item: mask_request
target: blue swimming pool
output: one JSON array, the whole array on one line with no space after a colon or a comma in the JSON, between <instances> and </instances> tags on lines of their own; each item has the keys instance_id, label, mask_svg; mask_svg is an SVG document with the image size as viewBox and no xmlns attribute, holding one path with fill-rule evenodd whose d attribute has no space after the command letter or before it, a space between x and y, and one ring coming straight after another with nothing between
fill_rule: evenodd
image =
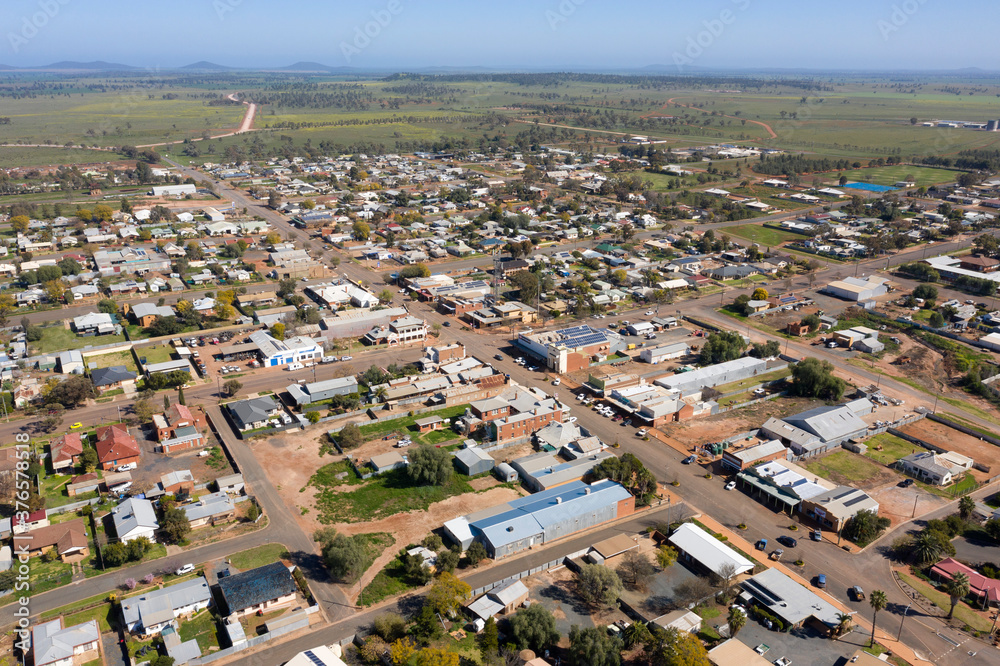
<instances>
[{"instance_id":1,"label":"blue swimming pool","mask_svg":"<svg viewBox=\"0 0 1000 666\"><path fill-rule=\"evenodd\" d=\"M848 188L872 192L884 192L893 191L898 189L894 187L865 183L851 183L843 186L843 187Z\"/></svg>"}]
</instances>

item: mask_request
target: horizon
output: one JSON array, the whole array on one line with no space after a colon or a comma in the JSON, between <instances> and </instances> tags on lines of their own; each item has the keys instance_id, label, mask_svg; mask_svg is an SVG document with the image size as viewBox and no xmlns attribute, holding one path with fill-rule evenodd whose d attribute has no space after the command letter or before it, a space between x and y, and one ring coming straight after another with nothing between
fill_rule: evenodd
<instances>
[{"instance_id":1,"label":"horizon","mask_svg":"<svg viewBox=\"0 0 1000 666\"><path fill-rule=\"evenodd\" d=\"M466 4L443 0L430 8L410 6L407 0L381 0L362 4L330 3L294 12L284 5L279 13L252 0L177 0L168 6L145 5L139 13L121 0L106 0L97 8L68 0L15 0L0 7L0 18L7 27L0 63L14 69L35 69L65 61L84 63L99 61L143 69L179 69L201 61L241 70L281 69L302 62L367 71L462 70L611 72L666 69L678 74L708 71L887 72L991 71L999 53L989 21L969 21L970 12L987 12L993 7L980 0L965 3L962 11L920 0L869 2L847 0L834 12L781 0L764 5L757 0L715 0L695 6L665 7L650 0L637 0L617 12L584 0L563 0L536 4L523 0L480 6L472 17ZM963 34L963 39L944 53L927 47L944 34ZM150 37L163 46L150 50Z\"/></svg>"}]
</instances>

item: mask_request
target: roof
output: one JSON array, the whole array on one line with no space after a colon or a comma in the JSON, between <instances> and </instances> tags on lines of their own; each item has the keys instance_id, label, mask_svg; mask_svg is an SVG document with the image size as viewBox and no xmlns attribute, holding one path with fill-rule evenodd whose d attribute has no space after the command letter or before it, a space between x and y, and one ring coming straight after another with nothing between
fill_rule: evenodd
<instances>
[{"instance_id":1,"label":"roof","mask_svg":"<svg viewBox=\"0 0 1000 666\"><path fill-rule=\"evenodd\" d=\"M730 455L740 460L745 464L748 464L768 456L785 451L785 445L779 440L772 440L743 450L732 452L726 452Z\"/></svg>"},{"instance_id":2,"label":"roof","mask_svg":"<svg viewBox=\"0 0 1000 666\"><path fill-rule=\"evenodd\" d=\"M75 548L87 548L87 542L86 525L81 517L74 520L38 528L31 531L30 548L34 550L55 546L60 554L64 553Z\"/></svg>"},{"instance_id":3,"label":"roof","mask_svg":"<svg viewBox=\"0 0 1000 666\"><path fill-rule=\"evenodd\" d=\"M243 475L240 473L217 477L216 482L218 487L222 488L227 486L243 484L244 480Z\"/></svg>"},{"instance_id":4,"label":"roof","mask_svg":"<svg viewBox=\"0 0 1000 666\"><path fill-rule=\"evenodd\" d=\"M801 499L810 499L829 490L818 482L818 478L814 481L810 481L805 477L789 468L779 461L772 461L757 466L752 470L757 476L770 480L775 486L788 489Z\"/></svg>"},{"instance_id":5,"label":"roof","mask_svg":"<svg viewBox=\"0 0 1000 666\"><path fill-rule=\"evenodd\" d=\"M278 561L270 564L219 579L218 585L229 614L284 596L296 593L296 584L287 566Z\"/></svg>"},{"instance_id":6,"label":"roof","mask_svg":"<svg viewBox=\"0 0 1000 666\"><path fill-rule=\"evenodd\" d=\"M118 365L105 368L98 368L91 370L91 378L93 385L97 387L114 384L123 381L135 379L137 375L135 372L130 371L123 365Z\"/></svg>"},{"instance_id":7,"label":"roof","mask_svg":"<svg viewBox=\"0 0 1000 666\"><path fill-rule=\"evenodd\" d=\"M122 599L121 608L125 621L129 626L141 620L144 626L148 627L172 619L174 615L174 610L194 605L198 603L211 601L211 593L208 581L202 576L161 589L154 589L137 596Z\"/></svg>"},{"instance_id":8,"label":"roof","mask_svg":"<svg viewBox=\"0 0 1000 666\"><path fill-rule=\"evenodd\" d=\"M766 569L765 571L742 582L743 589L774 614L790 622L794 625L812 617L832 628L839 624L838 617L839 612L837 608L822 598L777 569Z\"/></svg>"},{"instance_id":9,"label":"roof","mask_svg":"<svg viewBox=\"0 0 1000 666\"><path fill-rule=\"evenodd\" d=\"M32 649L35 665L40 666L67 659L72 660L76 647L100 641L100 631L96 621L92 620L74 626L63 628L61 617L51 621L36 625L32 630Z\"/></svg>"},{"instance_id":10,"label":"roof","mask_svg":"<svg viewBox=\"0 0 1000 666\"><path fill-rule=\"evenodd\" d=\"M735 567L735 573L743 573L752 570L754 566L752 562L721 542L712 535L692 523L684 523L669 538L670 543L689 555L700 564L710 571L718 573L725 566L730 565Z\"/></svg>"},{"instance_id":11,"label":"roof","mask_svg":"<svg viewBox=\"0 0 1000 666\"><path fill-rule=\"evenodd\" d=\"M228 513L235 511L235 505L232 499L224 492L221 491L203 496L198 502L181 506L189 521L194 521Z\"/></svg>"},{"instance_id":12,"label":"roof","mask_svg":"<svg viewBox=\"0 0 1000 666\"><path fill-rule=\"evenodd\" d=\"M151 502L145 499L132 497L127 499L112 510L112 515L117 535L121 539L136 530L146 528L158 529L159 525Z\"/></svg>"},{"instance_id":13,"label":"roof","mask_svg":"<svg viewBox=\"0 0 1000 666\"><path fill-rule=\"evenodd\" d=\"M736 664L743 666L770 666L771 662L760 655L751 648L737 639L733 638L725 641L708 651L708 657L711 663L720 666L729 666Z\"/></svg>"},{"instance_id":14,"label":"roof","mask_svg":"<svg viewBox=\"0 0 1000 666\"><path fill-rule=\"evenodd\" d=\"M854 435L860 431L866 432L868 426L849 407L843 405L839 406L826 406L818 407L784 419L785 422L815 435L828 442Z\"/></svg>"},{"instance_id":15,"label":"roof","mask_svg":"<svg viewBox=\"0 0 1000 666\"><path fill-rule=\"evenodd\" d=\"M99 458L102 463L110 461L120 460L140 456L140 450L135 440L128 432L126 426L119 424L111 424L97 429L96 433L97 439L96 448Z\"/></svg>"},{"instance_id":16,"label":"roof","mask_svg":"<svg viewBox=\"0 0 1000 666\"><path fill-rule=\"evenodd\" d=\"M322 645L299 653L287 662L284 666L346 666L340 657L340 649L339 645L334 645L332 650L330 646Z\"/></svg>"},{"instance_id":17,"label":"roof","mask_svg":"<svg viewBox=\"0 0 1000 666\"><path fill-rule=\"evenodd\" d=\"M257 422L267 420L271 411L279 408L271 396L261 396L256 398L237 401L228 405L227 406L232 416L242 425L247 425Z\"/></svg>"},{"instance_id":18,"label":"roof","mask_svg":"<svg viewBox=\"0 0 1000 666\"><path fill-rule=\"evenodd\" d=\"M73 456L81 455L83 449L79 433L68 433L52 440L50 444L50 450L52 461L55 462L71 460Z\"/></svg>"},{"instance_id":19,"label":"roof","mask_svg":"<svg viewBox=\"0 0 1000 666\"><path fill-rule=\"evenodd\" d=\"M479 462L484 462L488 461L492 468L493 458L479 447L472 447L460 450L456 453L455 458L463 463L467 468L471 469Z\"/></svg>"},{"instance_id":20,"label":"roof","mask_svg":"<svg viewBox=\"0 0 1000 666\"><path fill-rule=\"evenodd\" d=\"M172 307L167 305L159 306L152 303L138 303L131 307L130 313L137 319L149 316L157 316L162 317L173 316L176 314Z\"/></svg>"},{"instance_id":21,"label":"roof","mask_svg":"<svg viewBox=\"0 0 1000 666\"><path fill-rule=\"evenodd\" d=\"M698 614L684 608L672 611L672 612L654 619L654 623L665 629L672 627L683 633L692 633L701 628L702 618Z\"/></svg>"},{"instance_id":22,"label":"roof","mask_svg":"<svg viewBox=\"0 0 1000 666\"><path fill-rule=\"evenodd\" d=\"M975 570L950 557L939 562L932 567L932 571L950 580L955 573L963 573L968 577L971 590L980 596L986 594L992 603L1000 600L1000 580L986 577Z\"/></svg>"},{"instance_id":23,"label":"roof","mask_svg":"<svg viewBox=\"0 0 1000 666\"><path fill-rule=\"evenodd\" d=\"M851 518L860 511L867 510L877 513L879 509L879 504L862 490L846 486L839 486L833 490L825 492L810 498L811 502L821 505L826 512L833 515L841 521Z\"/></svg>"}]
</instances>

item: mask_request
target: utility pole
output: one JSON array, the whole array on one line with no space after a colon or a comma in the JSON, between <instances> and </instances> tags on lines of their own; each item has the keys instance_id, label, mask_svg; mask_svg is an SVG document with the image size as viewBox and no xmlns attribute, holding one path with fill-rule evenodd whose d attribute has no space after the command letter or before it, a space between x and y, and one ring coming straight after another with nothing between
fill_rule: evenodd
<instances>
[{"instance_id":1,"label":"utility pole","mask_svg":"<svg viewBox=\"0 0 1000 666\"><path fill-rule=\"evenodd\" d=\"M904 613L902 615L899 629L897 635L897 642L899 642L904 621L906 616L909 609L912 604L912 602L904 609ZM995 620L994 623L995 626ZM991 631L992 634L992 628Z\"/></svg>"}]
</instances>

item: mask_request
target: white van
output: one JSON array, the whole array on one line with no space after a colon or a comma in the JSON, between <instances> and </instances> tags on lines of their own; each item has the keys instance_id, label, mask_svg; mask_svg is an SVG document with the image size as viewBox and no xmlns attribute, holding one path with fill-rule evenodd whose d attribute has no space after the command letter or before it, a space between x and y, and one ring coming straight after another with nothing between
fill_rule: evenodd
<instances>
[{"instance_id":1,"label":"white van","mask_svg":"<svg viewBox=\"0 0 1000 666\"><path fill-rule=\"evenodd\" d=\"M289 371L293 371L300 370L304 368L304 365L300 363L296 362L289 364L286 369Z\"/></svg>"}]
</instances>

